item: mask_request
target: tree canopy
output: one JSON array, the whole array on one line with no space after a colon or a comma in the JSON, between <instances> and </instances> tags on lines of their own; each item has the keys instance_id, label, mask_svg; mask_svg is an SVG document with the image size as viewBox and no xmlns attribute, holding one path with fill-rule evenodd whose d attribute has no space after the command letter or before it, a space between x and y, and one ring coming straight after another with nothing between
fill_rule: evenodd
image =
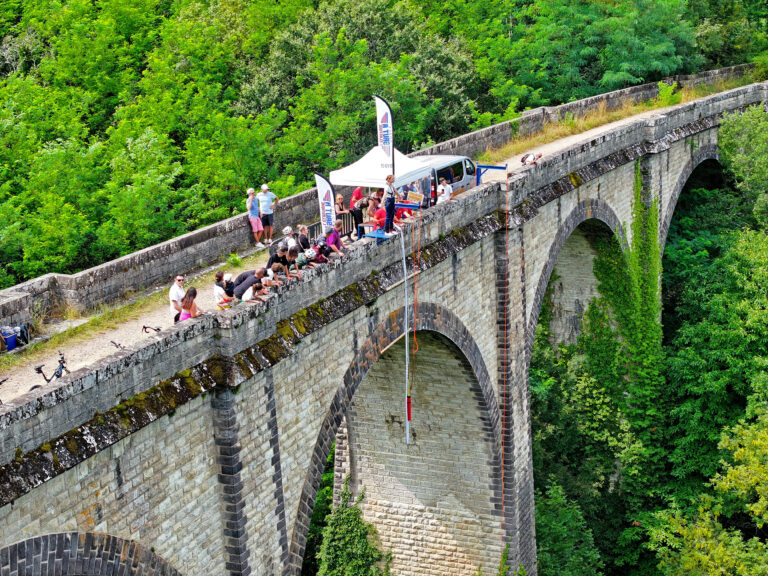
<instances>
[{"instance_id":1,"label":"tree canopy","mask_svg":"<svg viewBox=\"0 0 768 576\"><path fill-rule=\"evenodd\" d=\"M354 159L376 142L372 93L390 100L397 120L396 145L405 152L514 116L526 107L567 101L675 73L745 61L765 44L765 9L755 0L620 0L608 3L597 0L426 0L288 0L8 0L0 9L0 288L46 272L74 272L242 211L242 189L266 181L283 197L306 187L313 171L326 172Z\"/></svg>"}]
</instances>

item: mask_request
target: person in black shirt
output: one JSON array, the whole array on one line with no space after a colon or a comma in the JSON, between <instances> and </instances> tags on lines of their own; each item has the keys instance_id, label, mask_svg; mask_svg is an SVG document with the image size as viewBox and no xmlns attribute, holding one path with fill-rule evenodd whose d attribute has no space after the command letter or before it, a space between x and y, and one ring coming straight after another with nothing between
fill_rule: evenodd
<instances>
[{"instance_id":1,"label":"person in black shirt","mask_svg":"<svg viewBox=\"0 0 768 576\"><path fill-rule=\"evenodd\" d=\"M236 277L233 283L235 287L250 277L254 276L257 270L249 270L243 272Z\"/></svg>"},{"instance_id":2,"label":"person in black shirt","mask_svg":"<svg viewBox=\"0 0 768 576\"><path fill-rule=\"evenodd\" d=\"M310 249L311 245L310 245L308 228L306 225L302 225L299 229L298 244L301 251L305 251Z\"/></svg>"},{"instance_id":3,"label":"person in black shirt","mask_svg":"<svg viewBox=\"0 0 768 576\"><path fill-rule=\"evenodd\" d=\"M272 269L273 264L277 263L281 264L286 267L288 266L288 261L286 256L288 249L287 245L282 242L279 245L276 253L271 255L268 261L267 265L267 269Z\"/></svg>"}]
</instances>

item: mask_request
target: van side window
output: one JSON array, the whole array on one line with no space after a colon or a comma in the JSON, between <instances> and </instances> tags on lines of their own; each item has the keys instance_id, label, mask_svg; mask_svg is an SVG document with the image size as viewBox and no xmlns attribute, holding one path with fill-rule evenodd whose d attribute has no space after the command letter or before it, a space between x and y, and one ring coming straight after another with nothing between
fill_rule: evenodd
<instances>
[{"instance_id":1,"label":"van side window","mask_svg":"<svg viewBox=\"0 0 768 576\"><path fill-rule=\"evenodd\" d=\"M452 178L451 182L455 182L460 181L464 178L464 171L462 162L459 162L451 166L450 171L451 169L453 180Z\"/></svg>"},{"instance_id":2,"label":"van side window","mask_svg":"<svg viewBox=\"0 0 768 576\"><path fill-rule=\"evenodd\" d=\"M475 173L475 167L473 163L469 160L465 160L466 171L467 175L474 175Z\"/></svg>"}]
</instances>

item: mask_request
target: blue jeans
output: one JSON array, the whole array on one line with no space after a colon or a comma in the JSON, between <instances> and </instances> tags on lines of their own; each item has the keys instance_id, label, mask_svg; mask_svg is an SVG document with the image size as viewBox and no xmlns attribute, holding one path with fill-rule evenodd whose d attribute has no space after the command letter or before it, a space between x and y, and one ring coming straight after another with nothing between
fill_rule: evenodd
<instances>
[{"instance_id":1,"label":"blue jeans","mask_svg":"<svg viewBox=\"0 0 768 576\"><path fill-rule=\"evenodd\" d=\"M393 231L394 218L395 214L395 198L386 198L385 201L385 207L386 215L384 228L385 232L389 232Z\"/></svg>"}]
</instances>

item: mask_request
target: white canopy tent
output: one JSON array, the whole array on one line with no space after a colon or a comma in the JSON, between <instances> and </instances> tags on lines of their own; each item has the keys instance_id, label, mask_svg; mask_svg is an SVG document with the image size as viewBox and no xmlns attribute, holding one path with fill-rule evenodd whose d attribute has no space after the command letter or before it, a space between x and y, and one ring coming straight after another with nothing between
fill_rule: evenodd
<instances>
[{"instance_id":1,"label":"white canopy tent","mask_svg":"<svg viewBox=\"0 0 768 576\"><path fill-rule=\"evenodd\" d=\"M390 174L390 158L379 146L375 146L364 156L349 166L330 172L329 180L333 185L378 188L384 188L386 176ZM395 149L395 187L398 188L430 175L432 170L417 160L407 157Z\"/></svg>"}]
</instances>

